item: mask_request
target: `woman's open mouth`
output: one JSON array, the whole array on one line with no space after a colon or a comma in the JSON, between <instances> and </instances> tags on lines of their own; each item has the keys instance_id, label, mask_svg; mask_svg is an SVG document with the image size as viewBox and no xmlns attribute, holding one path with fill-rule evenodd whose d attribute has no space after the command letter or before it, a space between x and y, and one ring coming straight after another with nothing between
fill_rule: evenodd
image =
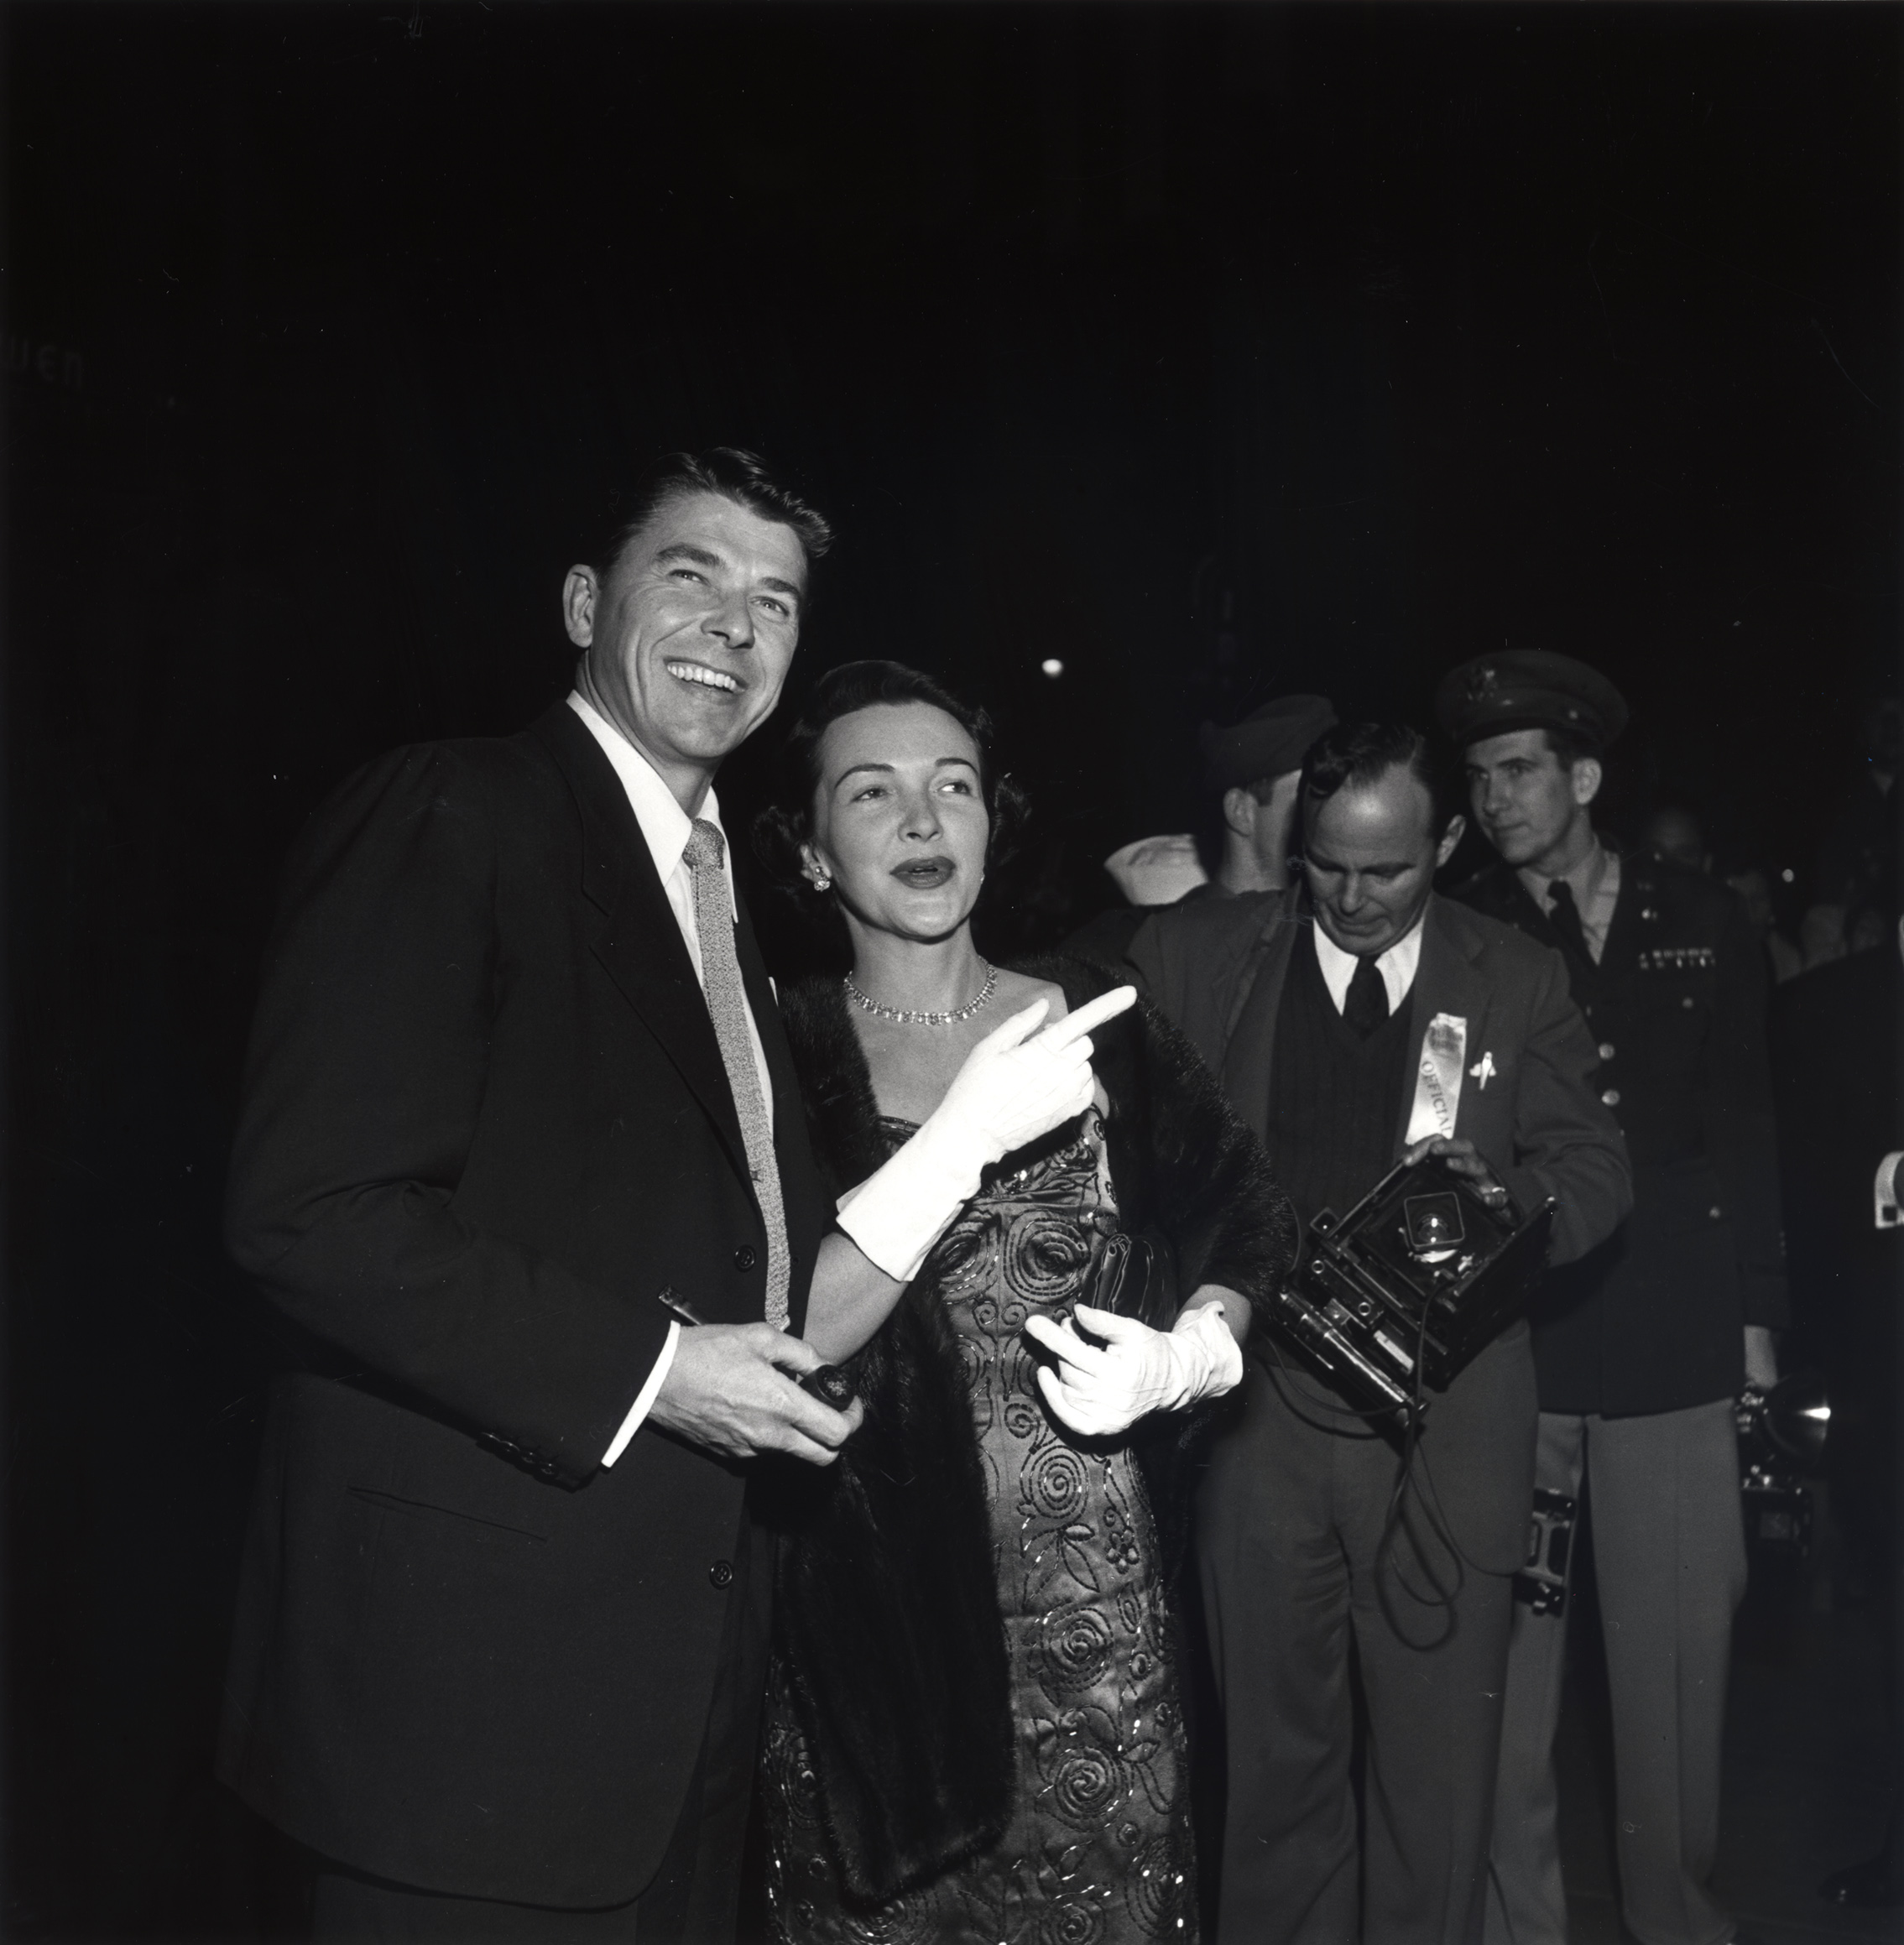
<instances>
[{"instance_id":1,"label":"woman's open mouth","mask_svg":"<svg viewBox=\"0 0 1904 1945\"><path fill-rule=\"evenodd\" d=\"M953 861L947 857L936 856L910 860L893 869L891 875L910 888L922 889L933 889L943 884L952 878L957 868Z\"/></svg>"}]
</instances>

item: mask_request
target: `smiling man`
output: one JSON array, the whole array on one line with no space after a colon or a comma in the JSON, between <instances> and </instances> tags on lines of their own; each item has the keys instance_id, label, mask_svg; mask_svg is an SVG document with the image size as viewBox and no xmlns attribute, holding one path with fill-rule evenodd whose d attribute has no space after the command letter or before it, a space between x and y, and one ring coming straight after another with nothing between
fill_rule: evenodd
<instances>
[{"instance_id":1,"label":"smiling man","mask_svg":"<svg viewBox=\"0 0 1904 1945\"><path fill-rule=\"evenodd\" d=\"M306 1332L307 1353L274 1391L235 1636L221 1759L224 1779L315 1855L317 1938L715 1941L731 1936L765 1659L769 1571L743 1504L749 1460L767 1452L827 1464L861 1416L830 1410L796 1382L822 1362L797 1334L827 1218L768 979L732 883L714 773L774 709L797 643L811 561L828 542L826 524L746 454L723 450L665 463L602 554L568 573L562 614L581 656L573 693L519 736L400 749L346 782L298 840L259 1005L230 1182L228 1238L264 1294Z\"/></svg>"},{"instance_id":2,"label":"smiling man","mask_svg":"<svg viewBox=\"0 0 1904 1945\"><path fill-rule=\"evenodd\" d=\"M1231 1429L1217 1443L1198 1504L1197 1548L1228 1759L1218 1929L1222 1937L1302 1945L1452 1945L1479 1936L1514 1571L1522 1563L1532 1484L1536 1405L1526 1325L1515 1322L1432 1401L1413 1464L1289 1346L1258 1341ZM1613 1231L1630 1200L1625 1155L1612 1118L1586 1083L1594 1051L1555 954L1433 894L1432 878L1462 834L1426 738L1408 726L1364 724L1328 731L1307 752L1297 797L1304 883L1291 890L1174 907L1149 920L1130 952L1153 996L1187 1032L1270 1150L1275 1173L1307 1224L1326 1207L1344 1214L1401 1155L1438 1152L1492 1200L1526 1210L1557 1197L1556 1257L1578 1257ZM1366 1703L1366 1786L1360 1838L1352 1771L1351 1644ZM1450 1085L1426 1083L1429 1034L1462 1049Z\"/></svg>"}]
</instances>

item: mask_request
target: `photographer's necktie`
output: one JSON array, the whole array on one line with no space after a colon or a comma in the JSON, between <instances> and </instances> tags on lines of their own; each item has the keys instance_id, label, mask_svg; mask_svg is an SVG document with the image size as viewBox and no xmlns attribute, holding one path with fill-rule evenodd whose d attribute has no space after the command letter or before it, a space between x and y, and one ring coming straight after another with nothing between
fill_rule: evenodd
<instances>
[{"instance_id":1,"label":"photographer's necktie","mask_svg":"<svg viewBox=\"0 0 1904 1945\"><path fill-rule=\"evenodd\" d=\"M1374 957L1359 957L1345 996L1343 1018L1364 1040L1389 1018L1390 1009L1386 986Z\"/></svg>"},{"instance_id":2,"label":"photographer's necktie","mask_svg":"<svg viewBox=\"0 0 1904 1945\"><path fill-rule=\"evenodd\" d=\"M704 988L743 1134L744 1150L768 1236L765 1320L783 1331L789 1324L790 1256L777 1161L748 1028L744 989L736 949L731 894L721 866L725 845L719 828L707 820L695 820L683 856L692 873L696 931L701 950Z\"/></svg>"}]
</instances>

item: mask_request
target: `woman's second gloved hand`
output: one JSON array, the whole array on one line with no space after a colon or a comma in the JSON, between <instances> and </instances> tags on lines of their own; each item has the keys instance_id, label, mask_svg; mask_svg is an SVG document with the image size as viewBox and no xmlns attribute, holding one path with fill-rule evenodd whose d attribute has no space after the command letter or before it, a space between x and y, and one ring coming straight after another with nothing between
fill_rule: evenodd
<instances>
[{"instance_id":1,"label":"woman's second gloved hand","mask_svg":"<svg viewBox=\"0 0 1904 1945\"><path fill-rule=\"evenodd\" d=\"M1081 1304L1062 1326L1036 1314L1027 1320L1025 1332L1056 1358L1056 1367L1041 1366L1036 1380L1051 1410L1070 1430L1088 1437L1118 1433L1152 1411L1178 1409L1233 1389L1243 1376L1241 1354L1220 1303L1213 1301L1186 1311L1167 1333L1131 1318ZM1078 1322L1103 1344L1092 1344L1078 1333Z\"/></svg>"},{"instance_id":2,"label":"woman's second gloved hand","mask_svg":"<svg viewBox=\"0 0 1904 1945\"><path fill-rule=\"evenodd\" d=\"M978 1187L983 1167L1081 1112L1093 1098L1090 1030L1135 1003L1135 988L1123 985L1039 1031L1048 1005L1042 1000L1012 1016L973 1048L940 1104L910 1141L879 1171L839 1200L838 1224L873 1264L899 1281L910 1281L933 1244Z\"/></svg>"}]
</instances>

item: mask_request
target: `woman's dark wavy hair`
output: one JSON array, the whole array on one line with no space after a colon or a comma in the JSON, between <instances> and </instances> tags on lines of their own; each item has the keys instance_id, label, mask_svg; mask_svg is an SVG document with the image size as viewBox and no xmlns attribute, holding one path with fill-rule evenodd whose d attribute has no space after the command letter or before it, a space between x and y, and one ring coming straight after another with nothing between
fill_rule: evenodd
<instances>
[{"instance_id":1,"label":"woman's dark wavy hair","mask_svg":"<svg viewBox=\"0 0 1904 1945\"><path fill-rule=\"evenodd\" d=\"M869 707L923 703L941 710L961 725L978 748L981 793L989 816L988 867L1009 858L1025 819L1027 800L1009 777L998 773L993 757L993 724L986 712L962 701L931 676L890 660L864 660L839 665L821 676L778 754L771 802L754 820L754 851L775 882L815 915L830 909L828 898L815 890L802 868L801 848L812 836L814 801L821 783L820 744L830 724Z\"/></svg>"}]
</instances>

